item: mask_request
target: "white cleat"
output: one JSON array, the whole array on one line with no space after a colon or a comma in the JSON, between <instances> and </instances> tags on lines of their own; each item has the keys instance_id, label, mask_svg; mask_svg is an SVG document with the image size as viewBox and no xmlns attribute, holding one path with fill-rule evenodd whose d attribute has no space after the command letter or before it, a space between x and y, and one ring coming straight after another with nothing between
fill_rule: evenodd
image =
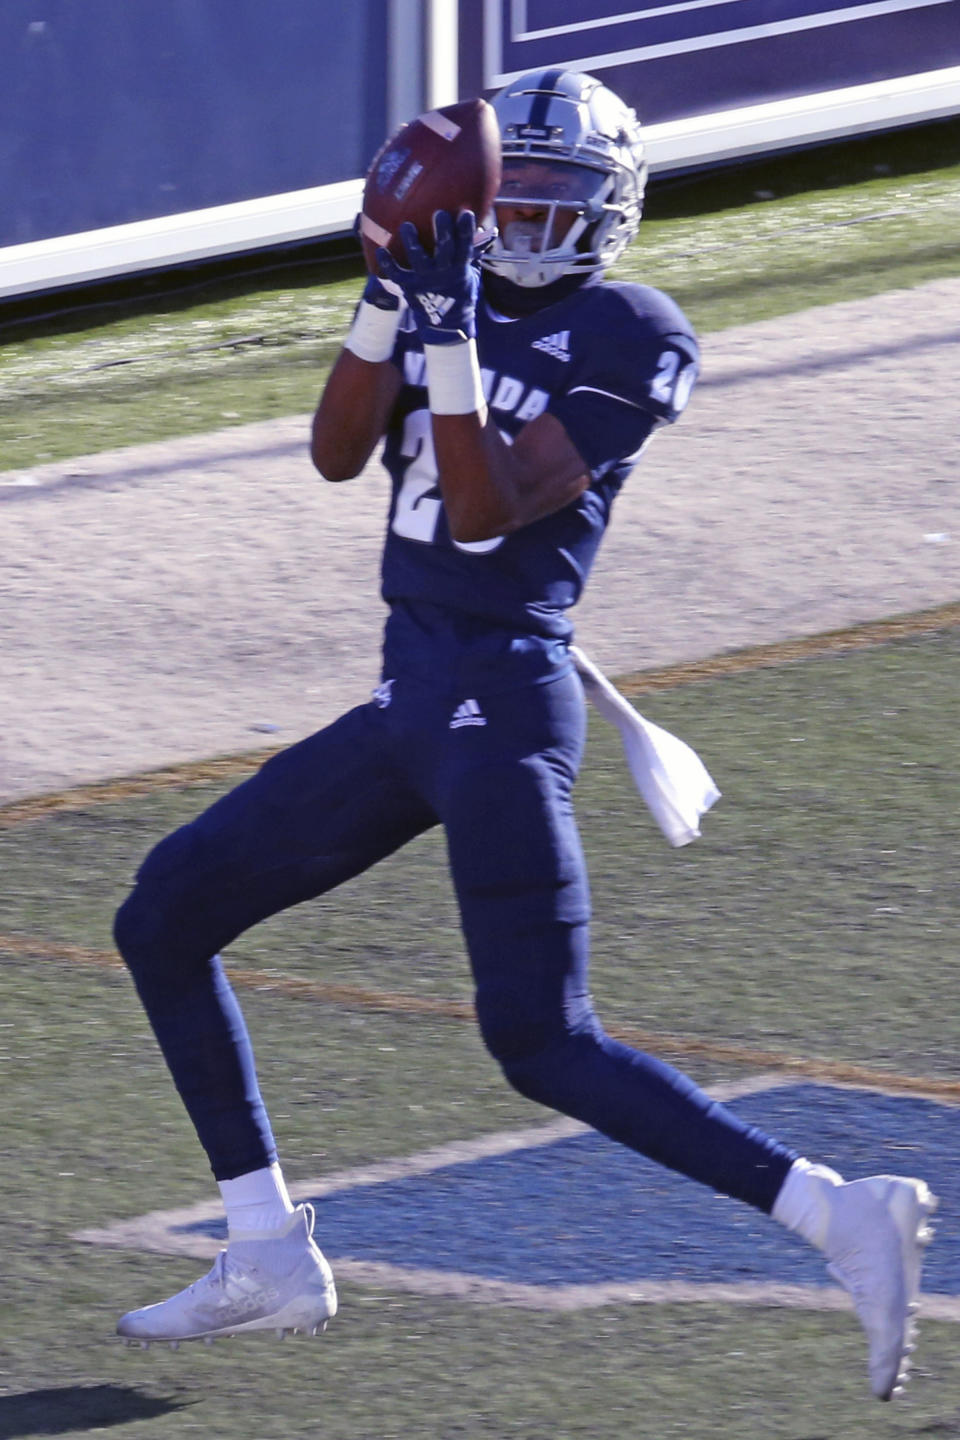
<instances>
[{"instance_id":1,"label":"white cleat","mask_svg":"<svg viewBox=\"0 0 960 1440\"><path fill-rule=\"evenodd\" d=\"M337 1296L331 1268L312 1237L313 1207L302 1205L296 1209L283 1233L265 1238L248 1235L232 1242L219 1254L209 1274L167 1300L126 1314L117 1323L118 1334L144 1346L154 1339L171 1343L199 1339L210 1345L215 1337L271 1329L281 1338L287 1330L304 1329L317 1333L337 1311Z\"/></svg>"},{"instance_id":2,"label":"white cleat","mask_svg":"<svg viewBox=\"0 0 960 1440\"><path fill-rule=\"evenodd\" d=\"M849 1292L869 1343L869 1375L872 1392L886 1402L901 1390L907 1378L909 1356L915 1348L916 1324L912 1317L918 1309L923 1251L933 1236L928 1221L937 1206L937 1199L922 1180L881 1175L838 1185L829 1191L830 1214L824 1247L830 1274Z\"/></svg>"}]
</instances>

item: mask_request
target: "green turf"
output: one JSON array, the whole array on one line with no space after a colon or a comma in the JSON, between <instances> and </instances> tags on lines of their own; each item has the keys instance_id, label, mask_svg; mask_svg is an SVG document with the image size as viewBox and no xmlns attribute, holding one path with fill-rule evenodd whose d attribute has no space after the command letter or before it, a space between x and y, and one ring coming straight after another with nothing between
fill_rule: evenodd
<instances>
[{"instance_id":1,"label":"green turf","mask_svg":"<svg viewBox=\"0 0 960 1440\"><path fill-rule=\"evenodd\" d=\"M860 298L960 273L955 234L960 224L960 124L886 139L826 152L837 159L792 157L722 174L676 194L653 195L638 240L616 269L617 276L652 283L672 293L704 333L841 300ZM275 280L267 275L253 292L217 291L159 300L151 314L98 314L95 324L81 314L43 332L10 339L0 350L0 451L4 468L15 468L144 441L196 433L311 410L345 330L359 289L360 268L343 262Z\"/></svg>"},{"instance_id":2,"label":"green turf","mask_svg":"<svg viewBox=\"0 0 960 1440\"><path fill-rule=\"evenodd\" d=\"M8 1128L0 1177L0 1243L4 1256L4 1304L0 1309L0 1436L106 1433L152 1440L333 1434L340 1440L377 1440L410 1435L517 1437L790 1437L794 1440L956 1434L960 1409L955 1327L925 1324L919 1376L906 1401L883 1409L866 1395L861 1339L850 1317L729 1308L620 1306L556 1316L344 1287L342 1313L322 1341L275 1344L265 1337L173 1354L120 1350L109 1338L116 1314L194 1278L197 1262L86 1247L68 1239L75 1228L208 1197L213 1187L125 975L41 956L31 960L9 951L0 968L0 1054ZM740 674L645 697L642 709L697 745L725 792L699 843L679 853L667 847L629 790L613 733L595 725L577 799L597 900L595 995L607 1019L934 1075L956 1075L952 958L959 779L953 721L960 702L960 634L947 633ZM487 1058L472 1024L244 991L264 1084L290 1180L546 1117L511 1093ZM230 951L232 962L427 997L470 994L438 838L430 836L335 895L262 926ZM108 948L110 915L145 847L218 791L200 786L53 814L0 831L0 930L95 949ZM688 1068L705 1083L723 1072L702 1061Z\"/></svg>"},{"instance_id":3,"label":"green turf","mask_svg":"<svg viewBox=\"0 0 960 1440\"><path fill-rule=\"evenodd\" d=\"M614 1307L557 1317L342 1287L343 1312L322 1342L276 1344L267 1338L178 1353L123 1351L108 1340L117 1313L194 1278L195 1263L78 1245L73 1229L209 1196L212 1184L126 978L42 955L33 960L0 948L0 1060L6 1125L0 1183L0 1437L107 1434L141 1440L438 1437L657 1437L817 1440L960 1435L955 1327L925 1324L918 1380L902 1404L880 1408L866 1396L861 1335L849 1317L698 1307ZM670 852L628 788L615 737L595 724L578 800L596 900L594 992L606 1020L936 1076L955 1076L954 876L960 792L954 719L960 698L957 634L945 635L708 682L644 699L642 709L698 746L725 793L696 847ZM356 295L356 276L221 298L8 344L0 353L0 452L7 467L309 409ZM955 273L960 171L954 126L927 156L921 140L859 146L857 167L829 178L812 159L717 178L709 214L684 191L652 205L627 273L671 289L704 331ZM544 1117L502 1083L469 1023L243 992L290 1180ZM467 999L469 987L438 837L430 836L333 897L270 922L232 948L233 963L418 996ZM105 950L112 912L145 848L218 792L197 787L50 816L0 832L0 932ZM703 1082L734 1071L701 1061L688 1067Z\"/></svg>"},{"instance_id":4,"label":"green turf","mask_svg":"<svg viewBox=\"0 0 960 1440\"><path fill-rule=\"evenodd\" d=\"M646 697L649 716L688 739L707 761L725 797L704 822L705 840L679 852L666 846L629 783L614 730L595 721L577 799L595 892L595 982L598 999L611 1022L682 1031L946 1076L955 1070L955 1019L943 1002L955 905L952 883L960 787L954 725L960 709L960 632L938 635L736 675ZM331 896L270 921L232 947L236 964L430 997L469 999L469 983L439 835L433 833ZM0 863L7 883L0 904L0 929L97 948L109 945L109 920L134 865L152 842L212 799L218 789L204 787L56 814L0 832Z\"/></svg>"},{"instance_id":5,"label":"green turf","mask_svg":"<svg viewBox=\"0 0 960 1440\"><path fill-rule=\"evenodd\" d=\"M265 1336L180 1352L124 1351L103 1343L91 1329L134 1289L186 1282L196 1270L183 1263L83 1253L83 1281L70 1288L71 1319L82 1317L90 1328L53 1337L46 1349L39 1397L22 1384L24 1342L13 1342L18 1390L0 1400L0 1435L109 1433L123 1440L172 1440L199 1434L210 1440L273 1440L330 1434L340 1440L406 1440L410 1436L495 1440L621 1440L624 1435L700 1440L783 1437L788 1440L878 1440L898 1436L948 1437L956 1434L958 1390L953 1377L956 1327L925 1326L923 1378L911 1400L882 1409L864 1392L859 1339L847 1317L742 1310L725 1314L708 1307L621 1307L557 1316L342 1289L343 1311L322 1340L278 1343ZM4 1429L5 1411L23 1427ZM55 1429L40 1428L44 1418L60 1422Z\"/></svg>"}]
</instances>

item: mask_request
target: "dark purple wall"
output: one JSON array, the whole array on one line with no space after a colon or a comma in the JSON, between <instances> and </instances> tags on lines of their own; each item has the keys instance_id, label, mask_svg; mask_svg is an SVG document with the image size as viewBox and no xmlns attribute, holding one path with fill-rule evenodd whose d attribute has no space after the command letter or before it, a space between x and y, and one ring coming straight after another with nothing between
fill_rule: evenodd
<instances>
[{"instance_id":1,"label":"dark purple wall","mask_svg":"<svg viewBox=\"0 0 960 1440\"><path fill-rule=\"evenodd\" d=\"M389 0L82 0L0 0L0 247L360 177L385 134ZM492 62L501 74L552 64L596 70L650 123L960 64L960 0L949 0L844 20L849 0L748 0L678 10L676 0L654 0L637 18L638 0L527 0L527 35L510 34L511 15L525 10L500 0L501 39ZM488 93L495 82L484 68L484 4L461 0L460 94ZM763 37L718 45L711 42L735 29L765 26ZM778 34L782 26L826 13L830 23Z\"/></svg>"},{"instance_id":2,"label":"dark purple wall","mask_svg":"<svg viewBox=\"0 0 960 1440\"><path fill-rule=\"evenodd\" d=\"M363 172L385 133L386 0L143 0L2 0L0 7L0 246L13 244L354 178Z\"/></svg>"},{"instance_id":3,"label":"dark purple wall","mask_svg":"<svg viewBox=\"0 0 960 1440\"><path fill-rule=\"evenodd\" d=\"M526 0L526 34L511 34L511 0L500 0L500 39L492 60L499 73L517 73L547 64L597 73L635 107L647 124L960 65L960 0L946 0L849 19L849 12L883 7L860 0L746 0L678 10L675 0L653 0L642 9L642 17L615 22L616 15L636 15L641 9L636 0ZM461 87L464 93L490 92L495 80L484 68L476 7L462 5ZM716 44L725 36L758 26L770 32L761 37ZM584 29L585 21L607 21ZM787 28L812 22L811 28Z\"/></svg>"}]
</instances>

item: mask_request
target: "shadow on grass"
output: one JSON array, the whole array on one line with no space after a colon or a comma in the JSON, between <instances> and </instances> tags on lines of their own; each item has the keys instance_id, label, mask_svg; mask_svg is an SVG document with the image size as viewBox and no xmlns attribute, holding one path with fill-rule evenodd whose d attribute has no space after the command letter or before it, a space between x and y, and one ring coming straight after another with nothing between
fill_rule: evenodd
<instances>
[{"instance_id":1,"label":"shadow on grass","mask_svg":"<svg viewBox=\"0 0 960 1440\"><path fill-rule=\"evenodd\" d=\"M186 1398L152 1396L124 1385L102 1384L98 1385L71 1385L33 1390L14 1395L0 1396L0 1440L18 1440L22 1437L49 1436L76 1433L162 1416L196 1403Z\"/></svg>"}]
</instances>

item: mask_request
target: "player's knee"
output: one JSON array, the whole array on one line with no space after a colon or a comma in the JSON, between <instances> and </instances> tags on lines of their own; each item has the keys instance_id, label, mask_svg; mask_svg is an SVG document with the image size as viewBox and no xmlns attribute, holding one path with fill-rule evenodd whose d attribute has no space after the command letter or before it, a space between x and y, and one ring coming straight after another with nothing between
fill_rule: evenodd
<instances>
[{"instance_id":1,"label":"player's knee","mask_svg":"<svg viewBox=\"0 0 960 1440\"><path fill-rule=\"evenodd\" d=\"M501 1060L501 1068L505 1078L512 1088L527 1099L566 1114L576 1114L580 1088L577 1078L589 1053L597 1048L598 1040L591 1033L565 1034L540 1049Z\"/></svg>"},{"instance_id":2,"label":"player's knee","mask_svg":"<svg viewBox=\"0 0 960 1440\"><path fill-rule=\"evenodd\" d=\"M129 969L137 976L147 973L170 952L170 924L161 900L148 885L138 882L116 913L113 930L116 947Z\"/></svg>"},{"instance_id":3,"label":"player's knee","mask_svg":"<svg viewBox=\"0 0 960 1440\"><path fill-rule=\"evenodd\" d=\"M131 971L135 973L142 968L152 948L149 943L149 935L154 926L150 925L149 910L139 886L135 887L115 914L113 929L113 937L117 950Z\"/></svg>"},{"instance_id":4,"label":"player's knee","mask_svg":"<svg viewBox=\"0 0 960 1440\"><path fill-rule=\"evenodd\" d=\"M560 1108L556 1102L554 1076L554 1067L550 1060L553 1050L524 1058L516 1058L501 1062L501 1069L504 1077L513 1090L527 1099L553 1109Z\"/></svg>"},{"instance_id":5,"label":"player's knee","mask_svg":"<svg viewBox=\"0 0 960 1440\"><path fill-rule=\"evenodd\" d=\"M161 960L173 947L186 901L189 839L183 830L170 835L151 851L137 873L135 886L117 912L114 922L114 940L119 952L133 973L149 970L153 962Z\"/></svg>"},{"instance_id":6,"label":"player's knee","mask_svg":"<svg viewBox=\"0 0 960 1440\"><path fill-rule=\"evenodd\" d=\"M539 1004L530 990L517 994L493 994L480 990L477 999L477 1013L482 1037L489 1052L499 1064L506 1080L516 1090L527 1098L556 1109L567 1109L566 1084L579 1066L582 1054L598 1044L602 1031L588 993L568 994L560 1005Z\"/></svg>"},{"instance_id":7,"label":"player's knee","mask_svg":"<svg viewBox=\"0 0 960 1440\"><path fill-rule=\"evenodd\" d=\"M481 1036L488 1051L506 1072L510 1066L527 1060L562 1039L562 1027L547 1016L531 1016L521 1007L500 1003L481 993L477 998L476 1010Z\"/></svg>"}]
</instances>

